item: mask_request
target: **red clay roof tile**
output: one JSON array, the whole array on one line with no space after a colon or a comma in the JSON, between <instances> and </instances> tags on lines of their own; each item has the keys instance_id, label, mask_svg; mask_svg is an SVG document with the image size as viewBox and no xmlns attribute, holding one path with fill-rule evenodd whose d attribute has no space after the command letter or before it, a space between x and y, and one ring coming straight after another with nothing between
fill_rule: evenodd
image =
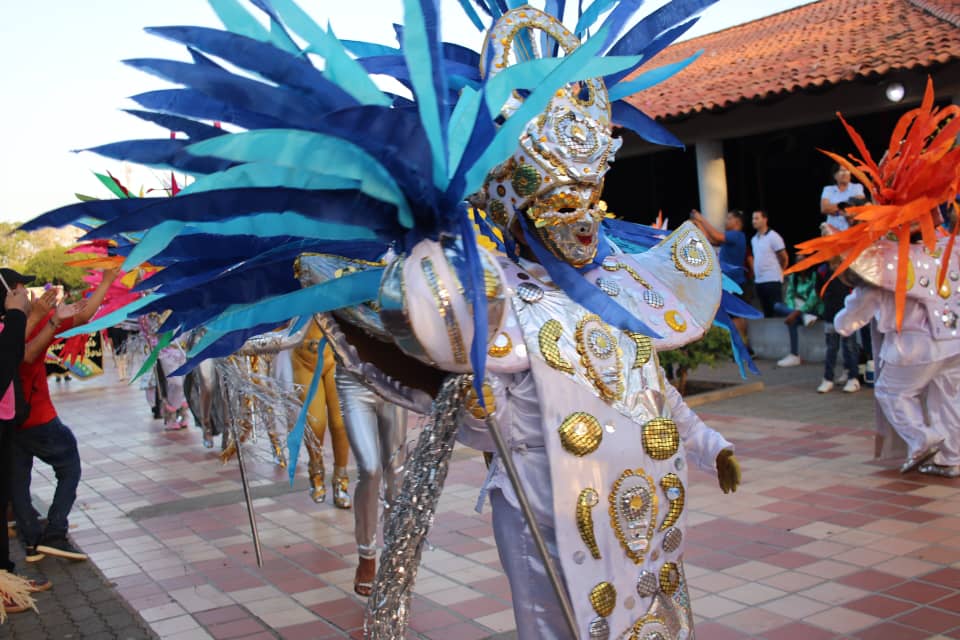
<instances>
[{"instance_id":1,"label":"red clay roof tile","mask_svg":"<svg viewBox=\"0 0 960 640\"><path fill-rule=\"evenodd\" d=\"M863 77L884 75L892 71L927 67L960 59L960 0L821 0L748 23L672 45L659 54L653 63L657 66L680 61L703 49L703 55L687 68L666 81L629 98L630 102L651 116L660 119L673 119L702 111L724 109L746 101L757 101L802 89L820 87Z\"/></svg>"}]
</instances>

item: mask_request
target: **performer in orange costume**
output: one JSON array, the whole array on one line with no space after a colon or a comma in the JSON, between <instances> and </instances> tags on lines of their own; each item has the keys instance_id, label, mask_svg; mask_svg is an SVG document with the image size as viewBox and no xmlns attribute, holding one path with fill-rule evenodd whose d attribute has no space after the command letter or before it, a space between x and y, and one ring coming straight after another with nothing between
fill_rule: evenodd
<instances>
[{"instance_id":1,"label":"performer in orange costume","mask_svg":"<svg viewBox=\"0 0 960 640\"><path fill-rule=\"evenodd\" d=\"M305 438L309 459L308 471L310 479L312 499L319 504L326 499L325 473L322 450L326 430L329 424L333 444L334 468L332 483L334 506L348 510L351 506L347 469L349 446L334 379L335 363L332 351L328 345L323 348L321 382L308 409L308 424L314 436ZM323 336L315 321L311 321L305 340L293 350L292 357L294 381L301 389L301 400L305 397L319 360L318 352Z\"/></svg>"}]
</instances>

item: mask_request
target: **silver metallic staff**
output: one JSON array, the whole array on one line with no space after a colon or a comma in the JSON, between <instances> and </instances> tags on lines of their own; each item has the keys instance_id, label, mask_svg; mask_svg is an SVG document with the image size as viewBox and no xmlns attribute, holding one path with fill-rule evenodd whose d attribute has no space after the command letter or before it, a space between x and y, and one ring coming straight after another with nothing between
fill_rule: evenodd
<instances>
[{"instance_id":1,"label":"silver metallic staff","mask_svg":"<svg viewBox=\"0 0 960 640\"><path fill-rule=\"evenodd\" d=\"M548 550L513 461L509 451L503 439L492 413L488 413L485 421L519 502L520 508L529 527L537 549L544 563L549 580L556 594L572 638L578 638L577 626L572 606Z\"/></svg>"},{"instance_id":2,"label":"silver metallic staff","mask_svg":"<svg viewBox=\"0 0 960 640\"><path fill-rule=\"evenodd\" d=\"M252 500L250 489L248 484L242 450L242 445L237 427L236 419L230 420L231 429L236 447L236 454L239 467L241 481L249 519L253 539L256 558L258 567L263 567L263 561L261 545Z\"/></svg>"}]
</instances>

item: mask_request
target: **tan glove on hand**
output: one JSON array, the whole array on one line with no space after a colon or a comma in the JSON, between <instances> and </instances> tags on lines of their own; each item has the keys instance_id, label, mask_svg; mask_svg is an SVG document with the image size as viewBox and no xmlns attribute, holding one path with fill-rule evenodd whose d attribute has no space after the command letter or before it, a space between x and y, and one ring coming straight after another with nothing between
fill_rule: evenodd
<instances>
[{"instance_id":1,"label":"tan glove on hand","mask_svg":"<svg viewBox=\"0 0 960 640\"><path fill-rule=\"evenodd\" d=\"M716 464L719 486L725 494L735 492L741 481L741 473L740 466L732 450L726 449L719 453L716 459Z\"/></svg>"}]
</instances>

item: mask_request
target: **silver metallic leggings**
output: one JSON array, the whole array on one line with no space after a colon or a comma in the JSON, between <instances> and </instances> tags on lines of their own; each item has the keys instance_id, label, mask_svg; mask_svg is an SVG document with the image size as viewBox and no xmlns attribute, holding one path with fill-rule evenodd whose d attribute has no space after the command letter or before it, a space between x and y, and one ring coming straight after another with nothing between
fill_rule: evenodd
<instances>
[{"instance_id":1,"label":"silver metallic leggings","mask_svg":"<svg viewBox=\"0 0 960 640\"><path fill-rule=\"evenodd\" d=\"M352 375L338 368L335 374L336 385L351 450L357 463L358 475L354 495L355 534L359 556L363 558L375 558L377 550L376 536L378 523L379 490L382 476L384 481L386 508L392 505L401 488L406 436L406 411L385 401L363 385Z\"/></svg>"}]
</instances>

